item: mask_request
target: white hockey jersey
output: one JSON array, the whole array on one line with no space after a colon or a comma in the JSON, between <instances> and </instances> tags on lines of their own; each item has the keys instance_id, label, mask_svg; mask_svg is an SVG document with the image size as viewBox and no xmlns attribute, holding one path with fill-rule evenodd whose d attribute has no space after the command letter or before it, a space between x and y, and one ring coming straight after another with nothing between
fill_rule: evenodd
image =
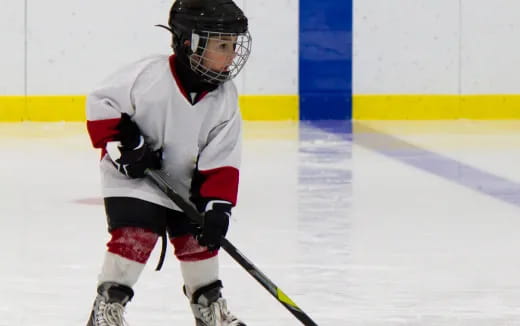
<instances>
[{"instance_id":1,"label":"white hockey jersey","mask_svg":"<svg viewBox=\"0 0 520 326\"><path fill-rule=\"evenodd\" d=\"M148 179L132 179L118 172L106 154L105 146L107 142L114 140L122 113L127 113L136 122L150 147L154 149L163 148L163 171L166 178L179 194L187 200L191 196L196 198L225 200L235 205L237 198L241 152L241 119L236 88L232 81L226 82L213 91L206 94L192 106L176 75L174 62L175 56L158 55L143 59L118 71L87 97L87 127L94 147L102 149L102 158L100 163L103 197L130 197L137 198L178 210L177 206Z\"/></svg>"}]
</instances>

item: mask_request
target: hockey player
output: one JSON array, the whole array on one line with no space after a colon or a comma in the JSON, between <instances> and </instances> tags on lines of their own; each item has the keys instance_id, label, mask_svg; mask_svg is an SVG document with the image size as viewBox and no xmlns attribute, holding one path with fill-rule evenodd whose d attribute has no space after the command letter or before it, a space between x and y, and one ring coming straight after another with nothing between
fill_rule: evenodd
<instances>
[{"instance_id":1,"label":"hockey player","mask_svg":"<svg viewBox=\"0 0 520 326\"><path fill-rule=\"evenodd\" d=\"M197 326L235 326L246 325L227 310L226 302L221 293L222 283L219 279L218 251L220 238L226 234L232 207L236 204L238 187L241 150L241 118L237 103L237 91L231 79L237 75L248 59L251 46L247 18L232 0L176 0L171 9L167 28L172 32L174 54L170 56L152 56L121 69L87 97L87 127L94 147L102 149L100 166L104 201L110 238L98 281L97 294L87 326L120 326L125 324L123 316L126 305L134 295L132 288L138 279L159 237L163 238L163 254L166 236L173 245L175 255L179 261L184 283L184 292L189 301ZM183 198L190 198L204 216L204 225L194 226L177 206L145 177L145 169L158 169Z\"/></svg>"}]
</instances>

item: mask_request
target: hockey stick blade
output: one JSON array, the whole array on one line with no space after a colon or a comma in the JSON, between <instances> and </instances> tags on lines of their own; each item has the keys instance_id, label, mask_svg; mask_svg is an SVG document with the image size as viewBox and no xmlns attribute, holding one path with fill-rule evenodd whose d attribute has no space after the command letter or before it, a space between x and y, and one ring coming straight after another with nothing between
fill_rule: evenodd
<instances>
[{"instance_id":1,"label":"hockey stick blade","mask_svg":"<svg viewBox=\"0 0 520 326\"><path fill-rule=\"evenodd\" d=\"M304 326L317 326L317 324L304 312L279 288L264 274L248 259L230 242L225 238L221 238L221 247L240 265L255 279L280 303L300 321ZM199 212L188 202L174 190L160 174L152 170L145 170L146 176L156 184L193 222L201 224L203 219Z\"/></svg>"}]
</instances>

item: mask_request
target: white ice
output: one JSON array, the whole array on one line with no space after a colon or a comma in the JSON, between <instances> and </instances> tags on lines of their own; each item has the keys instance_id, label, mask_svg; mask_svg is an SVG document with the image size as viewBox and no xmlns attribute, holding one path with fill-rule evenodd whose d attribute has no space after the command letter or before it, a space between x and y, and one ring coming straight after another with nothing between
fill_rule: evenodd
<instances>
[{"instance_id":1,"label":"white ice","mask_svg":"<svg viewBox=\"0 0 520 326\"><path fill-rule=\"evenodd\" d=\"M353 135L340 131L344 125L311 124L251 122L245 124L244 156L239 197L228 238L320 326L355 325L384 326L411 325L520 325L520 122L355 122ZM99 152L91 148L84 125L75 123L0 123L0 307L0 326L56 326L85 325L95 294L96 281L108 239L100 193L98 166ZM158 245L135 289L136 295L127 310L127 320L131 326L193 325L193 319L181 290L180 270L170 247L162 272L153 271L160 251ZM221 276L230 309L251 325L280 326L301 324L223 251L221 257ZM471 169L470 177L476 175L471 166L501 180L497 185L484 180L474 189L456 178L469 176L451 169ZM410 162L438 165L439 176ZM508 189L494 189L511 200L485 193L486 187L504 187Z\"/></svg>"}]
</instances>

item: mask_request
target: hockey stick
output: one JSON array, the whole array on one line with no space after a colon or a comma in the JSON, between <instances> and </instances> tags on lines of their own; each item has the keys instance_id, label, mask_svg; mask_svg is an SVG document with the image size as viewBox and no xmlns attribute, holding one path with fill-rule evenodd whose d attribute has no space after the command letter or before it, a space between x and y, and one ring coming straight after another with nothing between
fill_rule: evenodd
<instances>
[{"instance_id":1,"label":"hockey stick","mask_svg":"<svg viewBox=\"0 0 520 326\"><path fill-rule=\"evenodd\" d=\"M306 326L317 326L317 324L304 312L280 289L250 261L233 245L225 238L221 238L221 247L255 279L274 297L300 321ZM187 216L193 221L200 225L203 219L199 212L173 189L160 174L149 169L144 172L178 207L182 209Z\"/></svg>"}]
</instances>

